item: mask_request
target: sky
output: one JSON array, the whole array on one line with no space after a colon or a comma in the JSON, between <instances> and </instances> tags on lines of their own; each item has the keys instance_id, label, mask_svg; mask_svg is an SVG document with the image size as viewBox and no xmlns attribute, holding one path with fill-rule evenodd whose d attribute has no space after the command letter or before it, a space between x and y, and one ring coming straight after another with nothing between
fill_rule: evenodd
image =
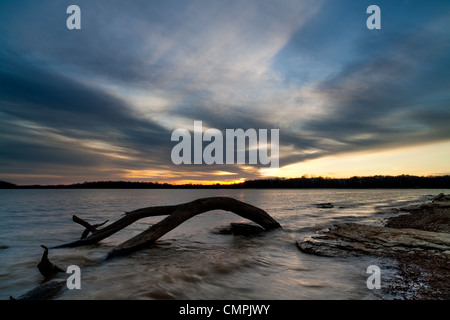
<instances>
[{"instance_id":1,"label":"sky","mask_svg":"<svg viewBox=\"0 0 450 320\"><path fill-rule=\"evenodd\" d=\"M132 0L57 0L33 1L0 1L0 179L19 184L62 184L102 180L146 181L176 183L202 183L231 182L274 177L326 176L337 177L380 175L450 175L450 1L398 0L394 1L376 0ZM204 129L279 129L279 169L247 164L173 164L170 152L178 142L171 141L172 132L180 127L193 131L194 121L202 121ZM66 25L68 5L79 5L81 12L81 29L69 30ZM381 8L381 29L368 29L366 8L374 4Z\"/></svg>"}]
</instances>

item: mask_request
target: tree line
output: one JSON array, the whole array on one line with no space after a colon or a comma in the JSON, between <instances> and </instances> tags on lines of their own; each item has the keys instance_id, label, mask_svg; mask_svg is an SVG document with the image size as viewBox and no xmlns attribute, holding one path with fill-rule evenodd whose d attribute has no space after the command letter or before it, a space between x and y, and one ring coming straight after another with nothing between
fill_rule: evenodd
<instances>
[{"instance_id":1,"label":"tree line","mask_svg":"<svg viewBox=\"0 0 450 320\"><path fill-rule=\"evenodd\" d=\"M408 175L392 176L379 176L340 178L314 177L288 178L280 178L253 180L246 181L242 183L227 185L217 183L213 185L191 184L175 184L152 182L110 181L100 181L88 182L65 185L17 185L10 182L0 181L0 189L103 189L204 189L243 189L247 188L266 189L284 188L289 189L318 188L335 188L339 189L352 188L358 189L385 188L435 188L450 189L450 176L412 176Z\"/></svg>"}]
</instances>

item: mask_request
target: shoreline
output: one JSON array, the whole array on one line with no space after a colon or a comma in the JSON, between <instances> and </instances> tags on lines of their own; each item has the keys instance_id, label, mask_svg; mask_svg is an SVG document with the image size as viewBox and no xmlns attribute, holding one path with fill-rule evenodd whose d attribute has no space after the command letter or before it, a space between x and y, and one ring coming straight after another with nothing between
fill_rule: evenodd
<instances>
[{"instance_id":1,"label":"shoreline","mask_svg":"<svg viewBox=\"0 0 450 320\"><path fill-rule=\"evenodd\" d=\"M450 196L441 193L430 202L419 206L398 209L399 213L407 213L389 217L384 221L382 226L378 226L355 223L344 223L336 224L327 229L317 231L314 235L305 237L297 241L297 246L301 252L322 256L335 257L364 256L374 256L391 259L396 263L392 266L397 272L396 276L383 280L382 294L383 298L398 300L450 300Z\"/></svg>"},{"instance_id":2,"label":"shoreline","mask_svg":"<svg viewBox=\"0 0 450 320\"><path fill-rule=\"evenodd\" d=\"M423 250L413 253L397 253L391 256L398 261L397 270L404 281L394 281L389 288L389 293L402 296L406 299L429 300L450 300L450 267L449 263L450 255L449 251L440 253ZM450 234L450 207L434 205L432 202L428 204L411 208L401 208L399 212L407 212L409 213L388 218L385 224L385 227L401 229L413 229L439 233L445 233ZM441 202L435 200L438 196L432 201L436 204Z\"/></svg>"}]
</instances>

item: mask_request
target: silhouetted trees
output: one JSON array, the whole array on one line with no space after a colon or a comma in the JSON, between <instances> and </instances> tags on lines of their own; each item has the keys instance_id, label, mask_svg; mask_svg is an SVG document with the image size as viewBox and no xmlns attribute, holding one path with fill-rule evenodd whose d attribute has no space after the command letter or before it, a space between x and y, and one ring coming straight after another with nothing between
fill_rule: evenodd
<instances>
[{"instance_id":1,"label":"silhouetted trees","mask_svg":"<svg viewBox=\"0 0 450 320\"><path fill-rule=\"evenodd\" d=\"M239 187L250 188L354 188L358 189L381 188L442 188L450 188L450 176L436 176L424 177L404 175L398 176L378 176L362 177L340 178L325 178L321 177L305 178L307 177L286 179L277 178L268 180L254 180L245 182Z\"/></svg>"},{"instance_id":2,"label":"silhouetted trees","mask_svg":"<svg viewBox=\"0 0 450 320\"><path fill-rule=\"evenodd\" d=\"M350 188L361 189L384 188L410 189L411 188L433 188L450 189L450 176L433 176L423 177L406 175L394 176L379 176L341 178L308 177L294 178L281 178L254 180L246 181L242 183L228 185L216 184L212 185L190 184L177 185L173 184L153 182L108 181L102 181L88 182L66 185L56 185L42 186L38 185L28 186L20 186L4 181L0 181L0 189L25 188L56 189L241 189L245 188L268 189L282 188L291 189L314 188Z\"/></svg>"},{"instance_id":3,"label":"silhouetted trees","mask_svg":"<svg viewBox=\"0 0 450 320\"><path fill-rule=\"evenodd\" d=\"M10 189L18 187L14 184L6 181L1 181L0 179L0 189Z\"/></svg>"}]
</instances>

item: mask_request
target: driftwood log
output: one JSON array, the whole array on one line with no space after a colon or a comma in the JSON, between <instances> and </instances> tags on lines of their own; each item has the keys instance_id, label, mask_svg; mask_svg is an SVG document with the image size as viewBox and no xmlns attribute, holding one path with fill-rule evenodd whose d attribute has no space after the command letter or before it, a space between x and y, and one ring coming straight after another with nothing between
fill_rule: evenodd
<instances>
[{"instance_id":1,"label":"driftwood log","mask_svg":"<svg viewBox=\"0 0 450 320\"><path fill-rule=\"evenodd\" d=\"M52 299L57 295L64 291L66 288L66 281L61 281L53 280L44 283L40 285L20 296L16 298L10 296L10 300L48 300Z\"/></svg>"},{"instance_id":2,"label":"driftwood log","mask_svg":"<svg viewBox=\"0 0 450 320\"><path fill-rule=\"evenodd\" d=\"M238 234L248 232L258 232L281 228L281 225L262 209L229 197L212 197L200 199L187 203L176 205L149 207L140 209L125 213L124 217L100 229L98 228L109 221L92 225L88 222L74 215L72 220L85 228L80 239L54 248L64 248L95 244L143 218L155 216L168 216L161 221L134 237L118 245L108 253L107 258L123 255L145 248L152 243L187 220L199 214L214 210L222 210L232 212L256 223L262 227L239 224L231 224L238 230ZM21 300L30 300L51 299L65 288L66 281L54 281L43 284L16 299ZM45 249L38 267L39 271L47 278L64 271L49 260L47 246L40 245ZM11 296L10 299L17 300Z\"/></svg>"},{"instance_id":3,"label":"driftwood log","mask_svg":"<svg viewBox=\"0 0 450 320\"><path fill-rule=\"evenodd\" d=\"M74 247L92 244L96 243L106 238L119 231L140 219L153 216L159 216L168 215L163 220L132 238L118 245L109 252L107 258L123 255L140 250L146 247L187 220L199 214L214 210L222 210L232 212L240 216L250 220L258 224L266 230L281 228L281 225L262 209L232 198L226 197L212 197L208 198L204 198L183 204L143 208L126 213L125 216L113 223L101 229L97 229L98 225L91 225L87 222L75 216L73 218L74 222L81 224L86 228L81 239L76 241L58 246L57 248Z\"/></svg>"}]
</instances>

